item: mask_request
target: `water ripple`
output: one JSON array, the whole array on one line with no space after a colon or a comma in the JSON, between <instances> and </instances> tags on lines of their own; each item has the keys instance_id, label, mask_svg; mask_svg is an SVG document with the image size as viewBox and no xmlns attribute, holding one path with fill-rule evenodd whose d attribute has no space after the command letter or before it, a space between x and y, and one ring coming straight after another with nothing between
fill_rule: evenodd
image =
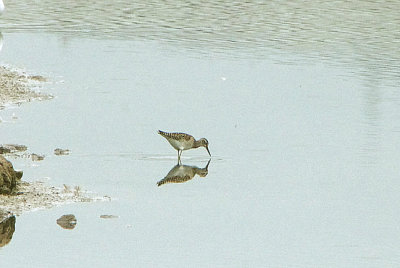
<instances>
[{"instance_id":1,"label":"water ripple","mask_svg":"<svg viewBox=\"0 0 400 268\"><path fill-rule=\"evenodd\" d=\"M400 12L400 1L374 1L350 2L342 0L334 1L324 1L320 0L307 3L300 1L229 1L215 0L203 2L166 0L132 1L125 0L113 1L78 1L44 0L42 1L18 1L9 3L7 11L2 17L2 28L4 32L39 31L59 33L73 37L98 38L115 38L127 40L155 40L173 45L178 50L187 49L201 54L218 53L223 56L232 57L262 59L274 55L278 58L281 53L301 56L305 62L316 58L322 59L331 64L338 64L348 66L350 74L365 75L391 86L399 85L400 75ZM290 63L296 64L297 58Z\"/></svg>"}]
</instances>

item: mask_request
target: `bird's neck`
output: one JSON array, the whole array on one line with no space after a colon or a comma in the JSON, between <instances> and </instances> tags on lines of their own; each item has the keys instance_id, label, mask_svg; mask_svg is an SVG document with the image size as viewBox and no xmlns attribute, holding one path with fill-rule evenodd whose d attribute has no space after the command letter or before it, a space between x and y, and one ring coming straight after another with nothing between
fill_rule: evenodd
<instances>
[{"instance_id":1,"label":"bird's neck","mask_svg":"<svg viewBox=\"0 0 400 268\"><path fill-rule=\"evenodd\" d=\"M195 140L194 143L193 148L197 148L201 146L201 143L197 140Z\"/></svg>"}]
</instances>

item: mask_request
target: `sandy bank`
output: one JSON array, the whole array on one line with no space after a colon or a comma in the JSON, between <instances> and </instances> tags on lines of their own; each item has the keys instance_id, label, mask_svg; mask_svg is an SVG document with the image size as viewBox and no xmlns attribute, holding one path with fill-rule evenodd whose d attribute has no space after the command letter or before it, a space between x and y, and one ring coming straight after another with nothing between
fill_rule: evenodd
<instances>
[{"instance_id":1,"label":"sandy bank","mask_svg":"<svg viewBox=\"0 0 400 268\"><path fill-rule=\"evenodd\" d=\"M13 195L0 195L0 222L6 218L13 215L19 216L24 212L42 209L46 209L65 204L79 202L107 201L111 199L105 196L100 197L86 191L81 190L79 186L73 187L69 187L65 185L63 189L57 187L49 186L44 182L39 181L31 182L20 181L17 186L18 192Z\"/></svg>"},{"instance_id":2,"label":"sandy bank","mask_svg":"<svg viewBox=\"0 0 400 268\"><path fill-rule=\"evenodd\" d=\"M0 109L4 108L8 104L19 104L25 102L29 102L33 100L40 100L51 99L52 96L38 91L43 85L47 81L44 77L37 75L29 75L23 72L13 70L9 68L4 66L0 66Z\"/></svg>"}]
</instances>

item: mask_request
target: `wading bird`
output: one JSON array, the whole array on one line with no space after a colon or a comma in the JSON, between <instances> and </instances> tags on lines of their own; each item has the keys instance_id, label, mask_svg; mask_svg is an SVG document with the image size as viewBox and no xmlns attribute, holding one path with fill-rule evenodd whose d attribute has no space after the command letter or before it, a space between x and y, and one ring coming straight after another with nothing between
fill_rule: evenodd
<instances>
[{"instance_id":1,"label":"wading bird","mask_svg":"<svg viewBox=\"0 0 400 268\"><path fill-rule=\"evenodd\" d=\"M178 159L179 161L183 150L186 150L201 147L205 147L209 155L211 156L210 152L208 148L208 143L207 139L203 138L197 140L192 136L188 134L182 133L170 133L164 132L159 130L158 133L162 136L167 139L167 140L171 145L174 148L178 151Z\"/></svg>"}]
</instances>

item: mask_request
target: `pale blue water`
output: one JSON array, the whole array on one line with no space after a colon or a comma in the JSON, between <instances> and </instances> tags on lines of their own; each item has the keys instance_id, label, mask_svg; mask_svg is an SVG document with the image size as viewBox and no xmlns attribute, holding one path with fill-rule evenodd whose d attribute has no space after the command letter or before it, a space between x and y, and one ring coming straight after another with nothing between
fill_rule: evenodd
<instances>
[{"instance_id":1,"label":"pale blue water","mask_svg":"<svg viewBox=\"0 0 400 268\"><path fill-rule=\"evenodd\" d=\"M26 181L49 177L49 185L74 185L114 198L111 202L84 203L24 214L17 218L14 236L9 244L0 249L1 264L13 267L265 267L396 267L400 264L399 243L399 160L400 106L397 37L398 13L382 13L395 8L390 3L375 9L375 3L367 3L358 7L348 6L343 16L357 21L348 24L337 20L334 29L325 17L340 15L341 8L318 3L312 8L277 2L269 13L285 14L284 9L299 11L291 17L263 17L266 6L249 3L237 8L227 8L228 16L258 10L254 20L244 17L242 22L229 18L223 23L223 3L209 2L205 7L215 7L217 12L191 23L188 19L171 21L167 31L161 24L173 16L175 2L144 4L144 19L133 25L132 17L119 17L126 26L119 26L107 17L103 1L96 6L74 7L72 13L53 12L47 23L39 24L40 5L49 5L49 11L57 7L41 0L25 20L18 15L26 4L15 4L15 9L2 17L3 48L0 61L50 78L55 82L44 89L57 97L53 100L26 104L14 109L0 111L1 118L11 122L0 123L1 143L18 143L27 145L30 151L48 156L35 167L29 160L15 160L13 165L23 170ZM197 177L183 184L168 184L158 188L156 183L165 176L176 163L176 151L157 133L157 129L186 132L209 140L212 157L207 178ZM205 167L209 156L204 148L183 152L183 164ZM74 230L62 230L55 222L60 216L73 213L79 222ZM215 28L209 33L198 30L204 25L212 24L216 17L215 27L224 25L226 31L220 36ZM58 157L51 152L58 147L71 149L71 155ZM111 13L125 10L127 3L119 1ZM171 11L167 14L151 9L152 4ZM102 214L119 215L118 219L99 219ZM368 22L371 12L377 23ZM264 29L270 29L273 35L264 35ZM18 118L15 122L11 118L13 112ZM306 23L315 20L312 27ZM181 26L187 31L178 31Z\"/></svg>"}]
</instances>

